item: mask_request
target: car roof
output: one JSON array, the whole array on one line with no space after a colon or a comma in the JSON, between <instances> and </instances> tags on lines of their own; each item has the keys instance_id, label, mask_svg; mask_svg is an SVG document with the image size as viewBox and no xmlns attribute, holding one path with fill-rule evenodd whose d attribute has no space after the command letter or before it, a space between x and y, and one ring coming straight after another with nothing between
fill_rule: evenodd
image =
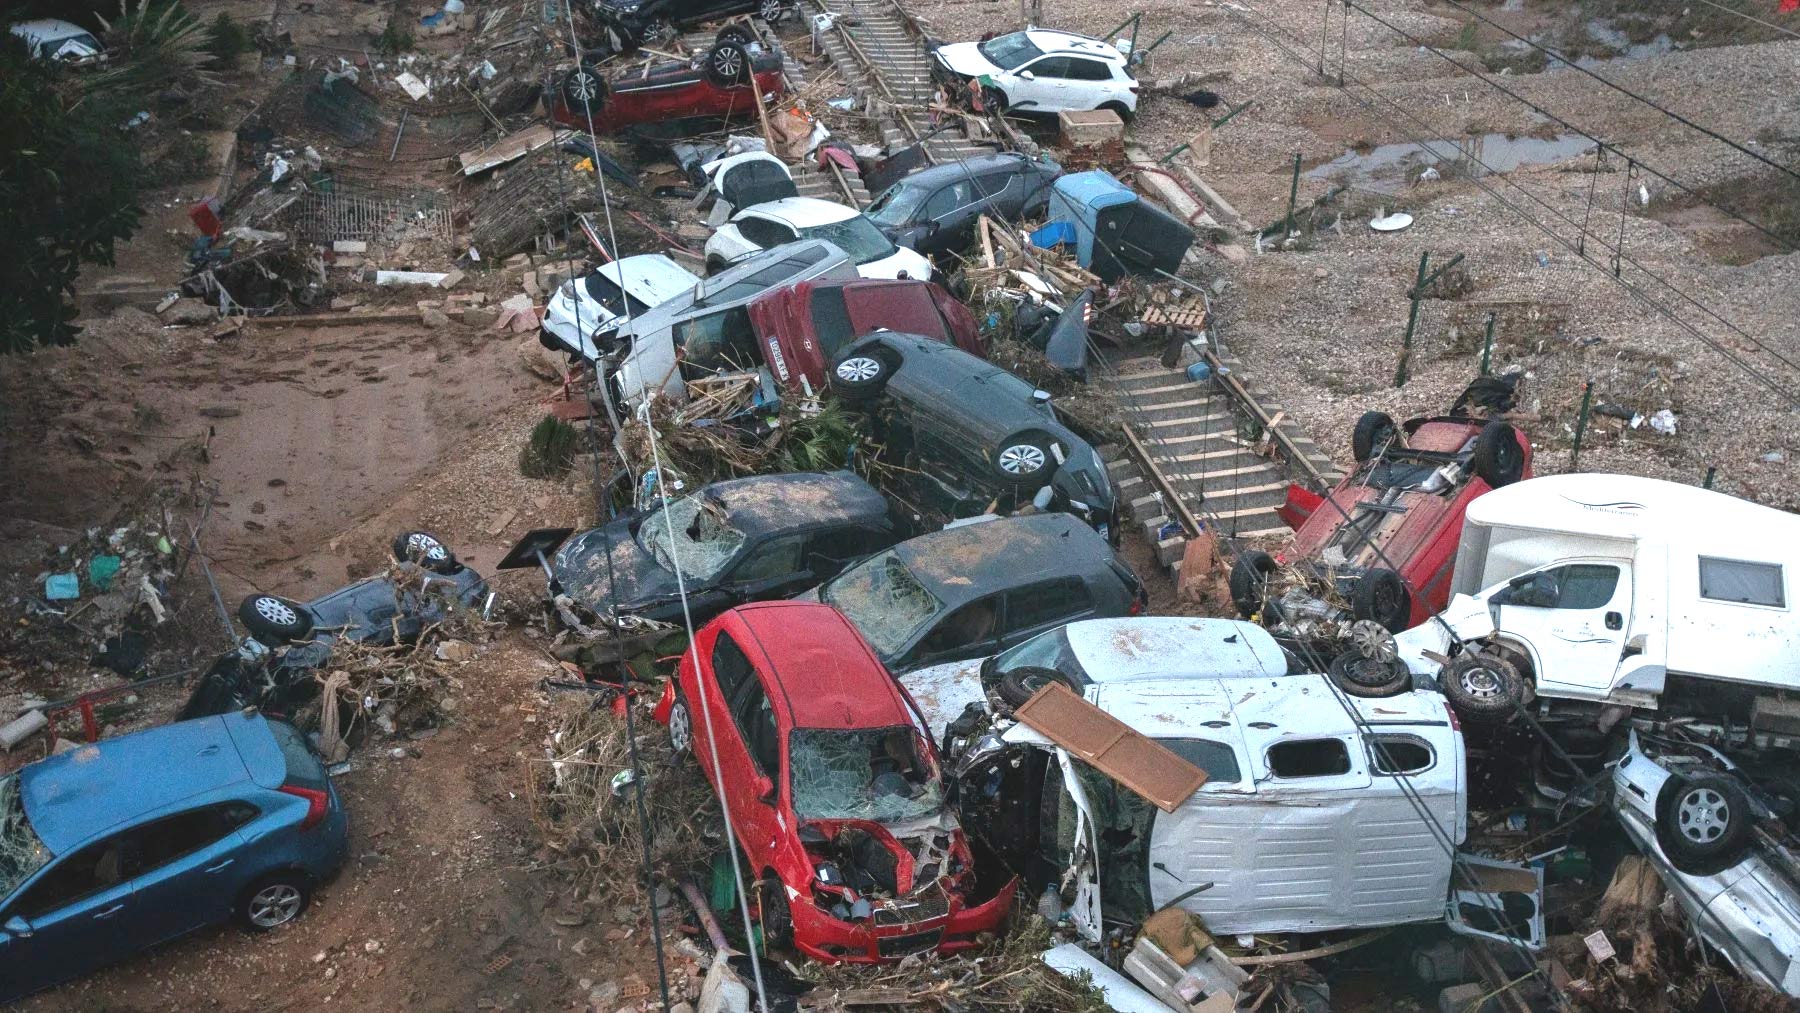
<instances>
[{"instance_id":1,"label":"car roof","mask_svg":"<svg viewBox=\"0 0 1800 1013\"><path fill-rule=\"evenodd\" d=\"M885 330L864 340L876 340L899 352L903 361L887 383L886 394L929 408L932 416L946 421L989 443L1025 429L1040 429L1070 443L1078 438L1031 401L1035 386L1003 368L952 345L920 335Z\"/></svg>"},{"instance_id":2,"label":"car roof","mask_svg":"<svg viewBox=\"0 0 1800 1013\"><path fill-rule=\"evenodd\" d=\"M82 746L25 767L19 773L25 811L36 834L53 853L60 855L109 830L189 798L252 779L251 774L233 738L234 731L248 738L256 732L272 739L261 716L232 713L169 724Z\"/></svg>"},{"instance_id":3,"label":"car roof","mask_svg":"<svg viewBox=\"0 0 1800 1013\"><path fill-rule=\"evenodd\" d=\"M896 682L851 623L834 607L812 602L780 601L743 605L731 611L757 641L768 663L764 667L781 687L792 726L799 728L878 728L912 724L912 716Z\"/></svg>"},{"instance_id":4,"label":"car roof","mask_svg":"<svg viewBox=\"0 0 1800 1013\"><path fill-rule=\"evenodd\" d=\"M1049 170L1050 164L1046 162L1035 162L1021 152L1006 151L977 154L954 162L935 164L918 170L897 181L894 185L909 184L933 186L962 179L970 172L984 172L1002 168L1022 168L1035 165Z\"/></svg>"},{"instance_id":5,"label":"car roof","mask_svg":"<svg viewBox=\"0 0 1800 1013\"><path fill-rule=\"evenodd\" d=\"M1030 42L1047 53L1078 54L1117 63L1125 63L1125 57L1117 48L1105 42L1090 37L1068 32L1039 29L1028 29L1025 34Z\"/></svg>"},{"instance_id":6,"label":"car roof","mask_svg":"<svg viewBox=\"0 0 1800 1013\"><path fill-rule=\"evenodd\" d=\"M836 245L824 240L805 239L757 251L735 262L719 273L698 282L685 291L653 307L621 327L621 334L629 336L647 335L695 315L715 312L749 302L773 288L818 276L850 262L848 256ZM799 255L818 256L816 260L796 272L787 273L754 291L730 298L722 297L727 290L766 269L771 269Z\"/></svg>"},{"instance_id":7,"label":"car roof","mask_svg":"<svg viewBox=\"0 0 1800 1013\"><path fill-rule=\"evenodd\" d=\"M755 205L742 211L738 217L757 216L779 221L798 228L834 223L857 217L861 212L844 204L819 198L798 196L784 198Z\"/></svg>"},{"instance_id":8,"label":"car roof","mask_svg":"<svg viewBox=\"0 0 1800 1013\"><path fill-rule=\"evenodd\" d=\"M1328 675L1296 674L1263 679L1148 679L1096 684L1087 693L1090 702L1139 732L1153 738L1218 737L1221 721L1243 728L1255 725L1258 738L1356 736L1360 730L1342 703L1347 699L1378 732L1403 730L1407 725L1452 725L1442 696L1425 690L1377 699L1342 696L1331 687Z\"/></svg>"},{"instance_id":9,"label":"car roof","mask_svg":"<svg viewBox=\"0 0 1800 1013\"><path fill-rule=\"evenodd\" d=\"M41 40L53 38L58 39L78 35L94 35L92 31L77 24L62 19L44 18L10 23L12 33L24 36L29 35L35 39Z\"/></svg>"},{"instance_id":10,"label":"car roof","mask_svg":"<svg viewBox=\"0 0 1800 1013\"><path fill-rule=\"evenodd\" d=\"M1082 620L1063 627L1065 637L1083 670L1094 682L1113 682L1139 678L1222 678L1284 675L1288 669L1287 657L1272 635L1263 626L1242 620L1169 616Z\"/></svg>"},{"instance_id":11,"label":"car roof","mask_svg":"<svg viewBox=\"0 0 1800 1013\"><path fill-rule=\"evenodd\" d=\"M704 487L702 492L725 507L727 524L749 537L824 523L866 521L887 518L889 508L885 498L862 478L848 471L768 474L716 482Z\"/></svg>"},{"instance_id":12,"label":"car roof","mask_svg":"<svg viewBox=\"0 0 1800 1013\"><path fill-rule=\"evenodd\" d=\"M949 609L997 591L1062 576L1086 576L1109 564L1114 555L1107 540L1071 514L1056 512L996 518L927 533L894 545L894 552L909 572Z\"/></svg>"}]
</instances>

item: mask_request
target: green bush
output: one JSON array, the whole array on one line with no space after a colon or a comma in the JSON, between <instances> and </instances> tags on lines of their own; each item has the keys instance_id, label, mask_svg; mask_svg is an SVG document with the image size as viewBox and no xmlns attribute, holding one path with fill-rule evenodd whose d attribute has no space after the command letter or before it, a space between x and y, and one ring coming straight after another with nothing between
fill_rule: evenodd
<instances>
[{"instance_id":1,"label":"green bush","mask_svg":"<svg viewBox=\"0 0 1800 1013\"><path fill-rule=\"evenodd\" d=\"M396 26L390 23L376 40L377 50L384 55L394 55L412 50L415 44L413 36L408 29Z\"/></svg>"},{"instance_id":2,"label":"green bush","mask_svg":"<svg viewBox=\"0 0 1800 1013\"><path fill-rule=\"evenodd\" d=\"M223 67L235 66L238 55L251 48L252 42L249 32L226 12L220 12L210 26L210 39L206 49L213 57L216 65Z\"/></svg>"},{"instance_id":3,"label":"green bush","mask_svg":"<svg viewBox=\"0 0 1800 1013\"><path fill-rule=\"evenodd\" d=\"M562 476L570 470L577 448L578 432L572 425L553 416L546 416L532 430L521 452L519 466L521 474L529 478L542 479Z\"/></svg>"}]
</instances>

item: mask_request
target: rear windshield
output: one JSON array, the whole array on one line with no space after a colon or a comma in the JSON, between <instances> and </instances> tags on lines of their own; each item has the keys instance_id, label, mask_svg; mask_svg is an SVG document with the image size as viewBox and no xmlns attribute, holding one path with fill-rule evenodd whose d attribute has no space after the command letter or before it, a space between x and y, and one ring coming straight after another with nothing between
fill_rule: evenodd
<instances>
[{"instance_id":1,"label":"rear windshield","mask_svg":"<svg viewBox=\"0 0 1800 1013\"><path fill-rule=\"evenodd\" d=\"M635 317L643 315L650 307L634 297L628 295L623 289L610 279L598 273L587 275L584 281L587 294L602 305L615 316L627 315L627 307L629 307L629 315Z\"/></svg>"},{"instance_id":2,"label":"rear windshield","mask_svg":"<svg viewBox=\"0 0 1800 1013\"><path fill-rule=\"evenodd\" d=\"M306 741L298 730L284 722L269 720L267 726L281 750L287 769L286 784L322 791L326 786L325 771L310 749Z\"/></svg>"},{"instance_id":3,"label":"rear windshield","mask_svg":"<svg viewBox=\"0 0 1800 1013\"><path fill-rule=\"evenodd\" d=\"M917 580L893 551L889 550L869 559L826 584L821 593L822 600L842 611L885 662L901 651L921 629L944 608L942 602Z\"/></svg>"},{"instance_id":4,"label":"rear windshield","mask_svg":"<svg viewBox=\"0 0 1800 1013\"><path fill-rule=\"evenodd\" d=\"M865 264L891 256L896 252L895 246L877 226L861 214L837 222L801 228L802 238L824 240L839 246L857 265Z\"/></svg>"}]
</instances>

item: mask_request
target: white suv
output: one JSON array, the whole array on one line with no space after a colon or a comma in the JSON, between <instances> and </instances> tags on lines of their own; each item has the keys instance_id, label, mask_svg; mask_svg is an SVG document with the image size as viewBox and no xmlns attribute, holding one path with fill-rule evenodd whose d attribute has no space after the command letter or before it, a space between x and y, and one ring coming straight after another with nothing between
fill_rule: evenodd
<instances>
[{"instance_id":1,"label":"white suv","mask_svg":"<svg viewBox=\"0 0 1800 1013\"><path fill-rule=\"evenodd\" d=\"M1107 108L1128 120L1137 110L1139 86L1131 75L1127 58L1110 44L1084 36L1058 31L1027 29L979 43L960 43L941 46L934 51L938 72L966 81L979 81L991 105L1015 111L1049 113Z\"/></svg>"}]
</instances>

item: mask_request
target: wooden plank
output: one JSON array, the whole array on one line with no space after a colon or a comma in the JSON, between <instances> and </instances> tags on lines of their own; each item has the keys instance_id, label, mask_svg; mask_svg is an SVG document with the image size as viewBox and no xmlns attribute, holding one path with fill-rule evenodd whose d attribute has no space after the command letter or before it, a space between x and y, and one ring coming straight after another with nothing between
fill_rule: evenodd
<instances>
[{"instance_id":1,"label":"wooden plank","mask_svg":"<svg viewBox=\"0 0 1800 1013\"><path fill-rule=\"evenodd\" d=\"M471 175L508 163L557 140L558 132L545 124L535 124L530 127L507 136L484 148L462 153L458 156L464 175Z\"/></svg>"},{"instance_id":2,"label":"wooden plank","mask_svg":"<svg viewBox=\"0 0 1800 1013\"><path fill-rule=\"evenodd\" d=\"M1049 683L1014 711L1017 719L1167 812L1173 812L1208 780L1203 770L1057 683Z\"/></svg>"}]
</instances>

